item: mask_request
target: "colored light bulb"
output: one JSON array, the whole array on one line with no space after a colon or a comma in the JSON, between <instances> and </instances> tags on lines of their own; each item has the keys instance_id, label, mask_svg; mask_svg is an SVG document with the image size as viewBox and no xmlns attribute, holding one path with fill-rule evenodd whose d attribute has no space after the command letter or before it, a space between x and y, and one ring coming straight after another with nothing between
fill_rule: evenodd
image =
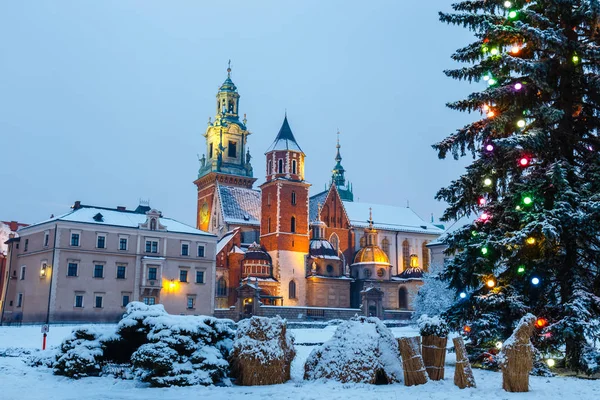
<instances>
[{"instance_id":1,"label":"colored light bulb","mask_svg":"<svg viewBox=\"0 0 600 400\"><path fill-rule=\"evenodd\" d=\"M515 90L520 90L522 88L522 84L520 83L516 83L514 86Z\"/></svg>"},{"instance_id":2,"label":"colored light bulb","mask_svg":"<svg viewBox=\"0 0 600 400\"><path fill-rule=\"evenodd\" d=\"M512 5L513 4L509 1L505 1L504 3L504 7L506 8L510 8Z\"/></svg>"},{"instance_id":3,"label":"colored light bulb","mask_svg":"<svg viewBox=\"0 0 600 400\"><path fill-rule=\"evenodd\" d=\"M555 366L555 360L553 359L547 359L546 362L548 366L552 368L553 367Z\"/></svg>"},{"instance_id":4,"label":"colored light bulb","mask_svg":"<svg viewBox=\"0 0 600 400\"><path fill-rule=\"evenodd\" d=\"M488 249L487 247L483 247L482 249L481 247L481 252L483 255L487 255L488 253Z\"/></svg>"},{"instance_id":5,"label":"colored light bulb","mask_svg":"<svg viewBox=\"0 0 600 400\"><path fill-rule=\"evenodd\" d=\"M518 273L521 274L525 272L525 267L523 266L519 266L517 270Z\"/></svg>"},{"instance_id":6,"label":"colored light bulb","mask_svg":"<svg viewBox=\"0 0 600 400\"><path fill-rule=\"evenodd\" d=\"M530 237L526 239L527 244L532 245L536 243L536 242L535 238L531 237Z\"/></svg>"},{"instance_id":7,"label":"colored light bulb","mask_svg":"<svg viewBox=\"0 0 600 400\"><path fill-rule=\"evenodd\" d=\"M519 161L519 164L522 166L527 166L529 164L530 160L526 157L522 157Z\"/></svg>"},{"instance_id":8,"label":"colored light bulb","mask_svg":"<svg viewBox=\"0 0 600 400\"><path fill-rule=\"evenodd\" d=\"M477 236L477 231L473 230L474 231L471 231L472 236L475 237Z\"/></svg>"},{"instance_id":9,"label":"colored light bulb","mask_svg":"<svg viewBox=\"0 0 600 400\"><path fill-rule=\"evenodd\" d=\"M499 52L498 48L493 48L490 50L490 54L495 55L497 55Z\"/></svg>"},{"instance_id":10,"label":"colored light bulb","mask_svg":"<svg viewBox=\"0 0 600 400\"><path fill-rule=\"evenodd\" d=\"M491 144L487 144L485 147L486 151L491 152L494 150L494 146Z\"/></svg>"},{"instance_id":11,"label":"colored light bulb","mask_svg":"<svg viewBox=\"0 0 600 400\"><path fill-rule=\"evenodd\" d=\"M521 210L521 208L518 204L515 208L517 211Z\"/></svg>"},{"instance_id":12,"label":"colored light bulb","mask_svg":"<svg viewBox=\"0 0 600 400\"><path fill-rule=\"evenodd\" d=\"M490 218L489 214L484 212L484 213L481 214L480 218L482 221L486 221Z\"/></svg>"},{"instance_id":13,"label":"colored light bulb","mask_svg":"<svg viewBox=\"0 0 600 400\"><path fill-rule=\"evenodd\" d=\"M465 325L463 329L465 333L467 333L471 332L471 327L467 325Z\"/></svg>"},{"instance_id":14,"label":"colored light bulb","mask_svg":"<svg viewBox=\"0 0 600 400\"><path fill-rule=\"evenodd\" d=\"M486 203L486 199L482 197L480 199L479 197L478 203L480 206L484 206Z\"/></svg>"},{"instance_id":15,"label":"colored light bulb","mask_svg":"<svg viewBox=\"0 0 600 400\"><path fill-rule=\"evenodd\" d=\"M484 75L483 78L484 81L488 81L490 78L490 76L488 75Z\"/></svg>"},{"instance_id":16,"label":"colored light bulb","mask_svg":"<svg viewBox=\"0 0 600 400\"><path fill-rule=\"evenodd\" d=\"M495 286L496 284L495 280L490 278L490 279L487 280L486 285L490 288L496 287Z\"/></svg>"},{"instance_id":17,"label":"colored light bulb","mask_svg":"<svg viewBox=\"0 0 600 400\"><path fill-rule=\"evenodd\" d=\"M494 85L497 81L495 79L491 78L488 80L488 84L490 85Z\"/></svg>"},{"instance_id":18,"label":"colored light bulb","mask_svg":"<svg viewBox=\"0 0 600 400\"><path fill-rule=\"evenodd\" d=\"M575 54L572 58L573 63L578 63L579 61L579 57L576 55Z\"/></svg>"},{"instance_id":19,"label":"colored light bulb","mask_svg":"<svg viewBox=\"0 0 600 400\"><path fill-rule=\"evenodd\" d=\"M517 122L517 126L520 128L526 127L525 126L526 124L524 120L520 120Z\"/></svg>"},{"instance_id":20,"label":"colored light bulb","mask_svg":"<svg viewBox=\"0 0 600 400\"><path fill-rule=\"evenodd\" d=\"M495 347L499 350L501 350L503 345L504 344L500 341L499 341L495 343Z\"/></svg>"},{"instance_id":21,"label":"colored light bulb","mask_svg":"<svg viewBox=\"0 0 600 400\"><path fill-rule=\"evenodd\" d=\"M490 107L489 105L485 104L482 106L482 110L485 112L489 111Z\"/></svg>"},{"instance_id":22,"label":"colored light bulb","mask_svg":"<svg viewBox=\"0 0 600 400\"><path fill-rule=\"evenodd\" d=\"M539 278L535 277L534 276L531 280L531 283L534 285L538 285L540 282Z\"/></svg>"},{"instance_id":23,"label":"colored light bulb","mask_svg":"<svg viewBox=\"0 0 600 400\"><path fill-rule=\"evenodd\" d=\"M492 180L489 178L485 178L483 182L485 186L491 186L492 184Z\"/></svg>"},{"instance_id":24,"label":"colored light bulb","mask_svg":"<svg viewBox=\"0 0 600 400\"><path fill-rule=\"evenodd\" d=\"M529 205L532 204L533 200L530 196L527 196L523 198L523 202L525 205Z\"/></svg>"},{"instance_id":25,"label":"colored light bulb","mask_svg":"<svg viewBox=\"0 0 600 400\"><path fill-rule=\"evenodd\" d=\"M462 299L466 298L466 294L465 292L461 292L459 295L461 299L462 297Z\"/></svg>"},{"instance_id":26,"label":"colored light bulb","mask_svg":"<svg viewBox=\"0 0 600 400\"><path fill-rule=\"evenodd\" d=\"M543 318L538 318L535 323L538 328L542 328L542 327L546 326L547 322L547 320Z\"/></svg>"},{"instance_id":27,"label":"colored light bulb","mask_svg":"<svg viewBox=\"0 0 600 400\"><path fill-rule=\"evenodd\" d=\"M487 113L487 117L490 118L494 117L495 115L494 111L491 111L491 110Z\"/></svg>"},{"instance_id":28,"label":"colored light bulb","mask_svg":"<svg viewBox=\"0 0 600 400\"><path fill-rule=\"evenodd\" d=\"M519 45L513 45L511 49L511 53L514 54L518 54L520 52L521 48Z\"/></svg>"},{"instance_id":29,"label":"colored light bulb","mask_svg":"<svg viewBox=\"0 0 600 400\"><path fill-rule=\"evenodd\" d=\"M517 12L513 10L514 11L511 11L509 12L508 17L512 19L516 18L517 14Z\"/></svg>"}]
</instances>

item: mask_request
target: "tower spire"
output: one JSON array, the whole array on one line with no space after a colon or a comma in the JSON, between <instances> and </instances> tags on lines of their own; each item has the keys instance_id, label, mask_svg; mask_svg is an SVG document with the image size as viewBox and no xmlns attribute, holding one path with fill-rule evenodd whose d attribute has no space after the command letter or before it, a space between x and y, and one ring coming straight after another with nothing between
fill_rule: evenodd
<instances>
[{"instance_id":1,"label":"tower spire","mask_svg":"<svg viewBox=\"0 0 600 400\"><path fill-rule=\"evenodd\" d=\"M342 159L340 151L341 146L339 138L340 136L340 132L338 128L337 133L336 154L335 159L336 163L332 171L332 176L331 185L335 185L342 200L349 201L353 201L353 196L352 191L348 185L346 185L345 175L345 170L341 164Z\"/></svg>"},{"instance_id":2,"label":"tower spire","mask_svg":"<svg viewBox=\"0 0 600 400\"><path fill-rule=\"evenodd\" d=\"M231 72L231 61L229 58L228 62L228 66L227 70L228 78L230 78Z\"/></svg>"}]
</instances>

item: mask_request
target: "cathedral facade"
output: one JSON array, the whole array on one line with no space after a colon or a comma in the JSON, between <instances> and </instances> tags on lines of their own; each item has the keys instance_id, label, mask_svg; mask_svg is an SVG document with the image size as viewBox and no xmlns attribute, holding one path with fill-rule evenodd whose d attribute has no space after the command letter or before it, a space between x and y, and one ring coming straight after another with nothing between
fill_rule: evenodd
<instances>
[{"instance_id":1,"label":"cathedral facade","mask_svg":"<svg viewBox=\"0 0 600 400\"><path fill-rule=\"evenodd\" d=\"M214 121L210 119L205 133L206 147L195 183L198 195L197 227L215 234L220 238L217 246L216 273L216 308L223 309L236 305L248 310L253 298L240 298L241 288L255 290L262 305L358 308L361 302L361 292L373 286L383 293L383 307L387 310L410 310L412 299L422 282L421 278L429 263L428 243L436 239L444 230L422 219L409 208L354 202L353 186L346 180L338 139L331 180L327 189L310 197L310 185L305 176L305 154L297 141L286 116L274 141L267 150L263 161L264 181L256 190L253 186L256 180L247 143L248 131L245 117L239 120L239 95L228 68L226 79L216 95L216 115Z\"/></svg>"}]
</instances>

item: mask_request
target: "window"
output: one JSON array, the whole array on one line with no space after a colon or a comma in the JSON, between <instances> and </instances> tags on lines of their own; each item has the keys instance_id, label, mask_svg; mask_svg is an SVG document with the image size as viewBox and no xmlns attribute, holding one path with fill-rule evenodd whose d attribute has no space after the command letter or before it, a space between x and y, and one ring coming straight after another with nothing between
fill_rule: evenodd
<instances>
[{"instance_id":1,"label":"window","mask_svg":"<svg viewBox=\"0 0 600 400\"><path fill-rule=\"evenodd\" d=\"M152 218L154 219L151 219L150 224L150 230L156 230L156 219Z\"/></svg>"},{"instance_id":2,"label":"window","mask_svg":"<svg viewBox=\"0 0 600 400\"><path fill-rule=\"evenodd\" d=\"M377 271L377 276L381 278L385 276L385 269L383 268L379 268Z\"/></svg>"},{"instance_id":3,"label":"window","mask_svg":"<svg viewBox=\"0 0 600 400\"><path fill-rule=\"evenodd\" d=\"M193 309L194 307L195 300L193 296L188 296L187 299L187 309Z\"/></svg>"},{"instance_id":4,"label":"window","mask_svg":"<svg viewBox=\"0 0 600 400\"><path fill-rule=\"evenodd\" d=\"M424 241L422 245L422 261L423 271L428 271L429 263L430 263L429 256L429 250L427 246L428 241Z\"/></svg>"},{"instance_id":5,"label":"window","mask_svg":"<svg viewBox=\"0 0 600 400\"><path fill-rule=\"evenodd\" d=\"M94 266L94 273L93 277L96 278L102 278L104 277L103 270L104 266L101 264L99 264Z\"/></svg>"},{"instance_id":6,"label":"window","mask_svg":"<svg viewBox=\"0 0 600 400\"><path fill-rule=\"evenodd\" d=\"M103 306L103 296L99 295L96 295L95 298L95 308L102 308Z\"/></svg>"},{"instance_id":7,"label":"window","mask_svg":"<svg viewBox=\"0 0 600 400\"><path fill-rule=\"evenodd\" d=\"M146 252L149 253L158 253L158 241L148 240L146 240Z\"/></svg>"},{"instance_id":8,"label":"window","mask_svg":"<svg viewBox=\"0 0 600 400\"><path fill-rule=\"evenodd\" d=\"M120 238L119 241L119 250L127 250L128 244L128 239L126 238Z\"/></svg>"},{"instance_id":9,"label":"window","mask_svg":"<svg viewBox=\"0 0 600 400\"><path fill-rule=\"evenodd\" d=\"M198 245L197 252L197 257L205 257L205 249L204 245Z\"/></svg>"},{"instance_id":10,"label":"window","mask_svg":"<svg viewBox=\"0 0 600 400\"><path fill-rule=\"evenodd\" d=\"M408 309L408 293L406 288L405 287L401 287L400 286L398 295L399 305L399 309L404 310Z\"/></svg>"},{"instance_id":11,"label":"window","mask_svg":"<svg viewBox=\"0 0 600 400\"><path fill-rule=\"evenodd\" d=\"M267 233L271 233L271 217L268 217L267 232Z\"/></svg>"},{"instance_id":12,"label":"window","mask_svg":"<svg viewBox=\"0 0 600 400\"><path fill-rule=\"evenodd\" d=\"M44 247L47 247L49 244L49 232L45 232L44 237Z\"/></svg>"},{"instance_id":13,"label":"window","mask_svg":"<svg viewBox=\"0 0 600 400\"><path fill-rule=\"evenodd\" d=\"M296 231L296 219L295 217L291 217L291 219L290 232L295 233Z\"/></svg>"},{"instance_id":14,"label":"window","mask_svg":"<svg viewBox=\"0 0 600 400\"><path fill-rule=\"evenodd\" d=\"M150 267L148 270L148 280L156 280L157 278L157 268L155 267Z\"/></svg>"},{"instance_id":15,"label":"window","mask_svg":"<svg viewBox=\"0 0 600 400\"><path fill-rule=\"evenodd\" d=\"M28 252L28 247L29 239L25 239L24 248L25 253L27 250Z\"/></svg>"},{"instance_id":16,"label":"window","mask_svg":"<svg viewBox=\"0 0 600 400\"><path fill-rule=\"evenodd\" d=\"M106 236L104 235L98 235L97 238L97 248L102 249L106 248Z\"/></svg>"},{"instance_id":17,"label":"window","mask_svg":"<svg viewBox=\"0 0 600 400\"><path fill-rule=\"evenodd\" d=\"M17 303L17 307L19 308L22 307L23 299L23 293L18 293Z\"/></svg>"},{"instance_id":18,"label":"window","mask_svg":"<svg viewBox=\"0 0 600 400\"><path fill-rule=\"evenodd\" d=\"M78 233L72 233L71 236L71 246L79 246L80 238L80 234Z\"/></svg>"},{"instance_id":19,"label":"window","mask_svg":"<svg viewBox=\"0 0 600 400\"><path fill-rule=\"evenodd\" d=\"M187 244L183 243L182 245L181 243L181 255L184 256L189 256L189 244Z\"/></svg>"},{"instance_id":20,"label":"window","mask_svg":"<svg viewBox=\"0 0 600 400\"><path fill-rule=\"evenodd\" d=\"M270 206L271 204L271 194L269 193L267 193L267 205Z\"/></svg>"},{"instance_id":21,"label":"window","mask_svg":"<svg viewBox=\"0 0 600 400\"><path fill-rule=\"evenodd\" d=\"M209 158L213 158L213 143L210 143L209 148Z\"/></svg>"},{"instance_id":22,"label":"window","mask_svg":"<svg viewBox=\"0 0 600 400\"><path fill-rule=\"evenodd\" d=\"M327 265L326 268L326 270L328 274L332 274L334 272L334 268L333 265Z\"/></svg>"},{"instance_id":23,"label":"window","mask_svg":"<svg viewBox=\"0 0 600 400\"><path fill-rule=\"evenodd\" d=\"M283 159L279 159L278 162L278 173L281 174L283 173Z\"/></svg>"},{"instance_id":24,"label":"window","mask_svg":"<svg viewBox=\"0 0 600 400\"><path fill-rule=\"evenodd\" d=\"M339 238L336 233L333 233L330 237L330 239L329 240L332 246L335 250L337 253L339 250Z\"/></svg>"},{"instance_id":25,"label":"window","mask_svg":"<svg viewBox=\"0 0 600 400\"><path fill-rule=\"evenodd\" d=\"M292 205L296 205L296 192L294 191L292 191L291 196L291 203Z\"/></svg>"},{"instance_id":26,"label":"window","mask_svg":"<svg viewBox=\"0 0 600 400\"><path fill-rule=\"evenodd\" d=\"M188 282L188 271L186 270L180 270L179 273L179 278L180 282Z\"/></svg>"},{"instance_id":27,"label":"window","mask_svg":"<svg viewBox=\"0 0 600 400\"><path fill-rule=\"evenodd\" d=\"M370 269L366 268L363 273L365 278L367 278L371 277L372 273L372 271Z\"/></svg>"},{"instance_id":28,"label":"window","mask_svg":"<svg viewBox=\"0 0 600 400\"><path fill-rule=\"evenodd\" d=\"M228 157L233 158L235 158L237 155L237 143L232 141L229 141L228 150Z\"/></svg>"},{"instance_id":29,"label":"window","mask_svg":"<svg viewBox=\"0 0 600 400\"><path fill-rule=\"evenodd\" d=\"M155 305L155 297L144 297L143 300L144 304L149 305Z\"/></svg>"},{"instance_id":30,"label":"window","mask_svg":"<svg viewBox=\"0 0 600 400\"><path fill-rule=\"evenodd\" d=\"M273 168L273 164L272 160L269 160L268 165L268 175L271 175L272 173Z\"/></svg>"},{"instance_id":31,"label":"window","mask_svg":"<svg viewBox=\"0 0 600 400\"><path fill-rule=\"evenodd\" d=\"M295 280L294 282L293 280L289 282L289 291L288 295L289 299L295 299L296 297L296 287Z\"/></svg>"},{"instance_id":32,"label":"window","mask_svg":"<svg viewBox=\"0 0 600 400\"><path fill-rule=\"evenodd\" d=\"M20 275L20 280L24 280L25 278L26 266L21 266Z\"/></svg>"},{"instance_id":33,"label":"window","mask_svg":"<svg viewBox=\"0 0 600 400\"><path fill-rule=\"evenodd\" d=\"M125 279L126 277L126 266L122 265L118 265L120 266L117 266L117 274L116 278L119 279Z\"/></svg>"},{"instance_id":34,"label":"window","mask_svg":"<svg viewBox=\"0 0 600 400\"><path fill-rule=\"evenodd\" d=\"M217 286L217 296L222 296L220 297L227 296L227 285L226 280L222 277L218 279Z\"/></svg>"},{"instance_id":35,"label":"window","mask_svg":"<svg viewBox=\"0 0 600 400\"><path fill-rule=\"evenodd\" d=\"M366 246L366 237L363 235L360 239L360 247L363 248Z\"/></svg>"},{"instance_id":36,"label":"window","mask_svg":"<svg viewBox=\"0 0 600 400\"><path fill-rule=\"evenodd\" d=\"M390 244L387 238L385 238L382 240L382 244L381 246L383 251L389 256L389 250Z\"/></svg>"},{"instance_id":37,"label":"window","mask_svg":"<svg viewBox=\"0 0 600 400\"><path fill-rule=\"evenodd\" d=\"M297 162L296 160L292 160L292 174L297 174Z\"/></svg>"},{"instance_id":38,"label":"window","mask_svg":"<svg viewBox=\"0 0 600 400\"><path fill-rule=\"evenodd\" d=\"M75 298L74 307L79 308L83 308L83 295L75 295Z\"/></svg>"},{"instance_id":39,"label":"window","mask_svg":"<svg viewBox=\"0 0 600 400\"><path fill-rule=\"evenodd\" d=\"M403 268L406 269L410 267L410 248L409 243L407 239L405 239L402 244L402 250Z\"/></svg>"},{"instance_id":40,"label":"window","mask_svg":"<svg viewBox=\"0 0 600 400\"><path fill-rule=\"evenodd\" d=\"M74 277L78 276L78 264L76 263L68 263L68 267L67 276Z\"/></svg>"},{"instance_id":41,"label":"window","mask_svg":"<svg viewBox=\"0 0 600 400\"><path fill-rule=\"evenodd\" d=\"M196 271L196 278L195 282L198 283L204 283L204 271Z\"/></svg>"},{"instance_id":42,"label":"window","mask_svg":"<svg viewBox=\"0 0 600 400\"><path fill-rule=\"evenodd\" d=\"M128 295L122 295L122 307L126 307L128 303L129 305L130 300L130 296Z\"/></svg>"}]
</instances>

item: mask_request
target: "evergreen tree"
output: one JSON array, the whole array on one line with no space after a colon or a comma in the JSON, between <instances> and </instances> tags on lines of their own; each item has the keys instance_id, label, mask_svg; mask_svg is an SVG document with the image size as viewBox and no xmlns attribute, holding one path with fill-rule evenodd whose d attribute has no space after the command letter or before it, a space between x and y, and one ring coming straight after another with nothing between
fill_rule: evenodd
<instances>
[{"instance_id":1,"label":"evergreen tree","mask_svg":"<svg viewBox=\"0 0 600 400\"><path fill-rule=\"evenodd\" d=\"M463 175L438 192L436 198L449 204L442 219L447 221L475 213L480 215L477 220L447 236L448 252L456 255L445 268L444 275L459 295L446 316L454 327L468 326L474 350L484 350L507 338L518 319L528 312L538 315L540 332L535 345L544 352L564 348L566 367L590 372L593 359L598 359L598 351L592 347L600 337L600 141L598 135L600 120L600 2L596 0L470 0L453 4L453 13L440 13L441 21L466 27L474 33L476 41L454 52L452 59L468 64L463 68L445 71L451 78L486 83L486 88L448 106L454 110L482 113L482 118L461 128L434 146L441 159L452 153L455 159L472 153L474 160Z\"/></svg>"}]
</instances>

